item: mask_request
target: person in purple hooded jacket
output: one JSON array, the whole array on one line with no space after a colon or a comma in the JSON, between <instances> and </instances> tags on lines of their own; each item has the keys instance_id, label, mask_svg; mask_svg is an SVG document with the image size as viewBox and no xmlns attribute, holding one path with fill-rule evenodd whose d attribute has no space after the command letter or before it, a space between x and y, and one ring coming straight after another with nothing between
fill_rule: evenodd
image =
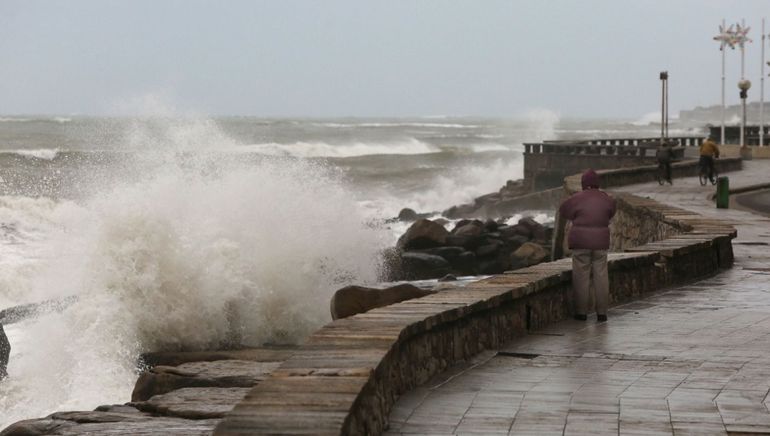
<instances>
[{"instance_id":1,"label":"person in purple hooded jacket","mask_svg":"<svg viewBox=\"0 0 770 436\"><path fill-rule=\"evenodd\" d=\"M561 204L559 211L561 217L572 222L568 237L568 245L572 252L572 277L575 294L575 320L587 320L590 281L592 275L596 298L597 321L606 322L609 297L609 286L607 266L607 254L610 244L609 224L616 211L615 200L607 194L599 190L599 178L596 172L590 169L582 175L581 182L583 190L572 195Z\"/></svg>"}]
</instances>

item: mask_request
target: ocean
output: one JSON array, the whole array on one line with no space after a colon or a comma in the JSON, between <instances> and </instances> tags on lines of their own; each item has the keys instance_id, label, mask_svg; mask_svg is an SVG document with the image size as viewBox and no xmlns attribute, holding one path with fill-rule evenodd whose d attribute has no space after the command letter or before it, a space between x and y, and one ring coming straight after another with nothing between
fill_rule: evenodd
<instances>
[{"instance_id":1,"label":"ocean","mask_svg":"<svg viewBox=\"0 0 770 436\"><path fill-rule=\"evenodd\" d=\"M549 111L534 111L515 120L461 117L293 119L176 117L128 118L0 116L0 308L76 295L79 300L64 310L5 326L12 346L8 378L0 382L0 428L21 419L43 416L57 410L89 410L99 405L128 402L137 375L136 362L139 353L156 350L192 350L225 346L235 329L245 344L295 343L329 320L329 297L345 284L377 284L380 270L379 252L392 245L408 224L387 222L406 206L422 213L436 212L497 190L508 181L523 177L523 143L541 140L655 136L660 132L653 115L637 120L595 120L563 119ZM672 123L671 135L706 134L703 126Z\"/></svg>"}]
</instances>

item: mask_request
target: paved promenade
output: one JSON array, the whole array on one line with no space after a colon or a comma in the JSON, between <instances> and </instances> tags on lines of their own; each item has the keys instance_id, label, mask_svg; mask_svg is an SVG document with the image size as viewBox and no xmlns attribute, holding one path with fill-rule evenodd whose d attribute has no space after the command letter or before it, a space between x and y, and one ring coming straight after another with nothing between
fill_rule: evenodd
<instances>
[{"instance_id":1,"label":"paved promenade","mask_svg":"<svg viewBox=\"0 0 770 436\"><path fill-rule=\"evenodd\" d=\"M645 299L612 308L608 323L597 324L592 316L587 322L565 321L506 345L502 349L480 356L476 364L457 369L403 396L392 410L388 435L406 434L625 435L683 435L770 434L770 249L770 218L737 209L717 210L707 197L714 187L700 187L696 178L674 179L674 186L651 184L636 185L619 189L730 222L738 229L738 237L733 242L736 259L735 268L689 286L662 291ZM741 172L728 174L732 188L770 181L770 161L748 161Z\"/></svg>"}]
</instances>

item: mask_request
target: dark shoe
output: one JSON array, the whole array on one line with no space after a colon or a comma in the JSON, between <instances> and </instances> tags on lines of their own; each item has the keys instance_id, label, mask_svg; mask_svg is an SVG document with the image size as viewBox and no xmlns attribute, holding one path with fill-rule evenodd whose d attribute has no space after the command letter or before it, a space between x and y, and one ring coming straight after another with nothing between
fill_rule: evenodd
<instances>
[{"instance_id":1,"label":"dark shoe","mask_svg":"<svg viewBox=\"0 0 770 436\"><path fill-rule=\"evenodd\" d=\"M607 322L607 315L603 315L599 314L597 316L597 322Z\"/></svg>"},{"instance_id":2,"label":"dark shoe","mask_svg":"<svg viewBox=\"0 0 770 436\"><path fill-rule=\"evenodd\" d=\"M587 315L581 314L576 314L575 316L574 314L574 319L580 321L586 321L587 319Z\"/></svg>"}]
</instances>

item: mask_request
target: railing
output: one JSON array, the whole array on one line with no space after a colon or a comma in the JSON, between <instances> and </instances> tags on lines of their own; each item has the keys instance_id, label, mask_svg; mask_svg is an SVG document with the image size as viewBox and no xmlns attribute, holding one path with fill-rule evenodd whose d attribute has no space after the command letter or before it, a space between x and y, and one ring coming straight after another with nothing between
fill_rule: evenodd
<instances>
[{"instance_id":1,"label":"railing","mask_svg":"<svg viewBox=\"0 0 770 436\"><path fill-rule=\"evenodd\" d=\"M631 156L646 154L644 150L657 147L661 143L661 138L624 138L584 140L563 140L545 141L541 143L524 143L525 154L557 153L564 154L618 155ZM691 147L700 146L703 140L701 136L691 136L689 137L671 137L666 139L668 143L675 147Z\"/></svg>"},{"instance_id":2,"label":"railing","mask_svg":"<svg viewBox=\"0 0 770 436\"><path fill-rule=\"evenodd\" d=\"M744 132L744 143L747 145L759 145L759 136L760 130L759 126L753 125L747 125ZM740 144L740 126L725 126L725 144ZM717 141L721 141L721 126L709 126L711 138ZM766 147L770 141L770 126L763 126L763 134L764 138L763 143Z\"/></svg>"}]
</instances>

